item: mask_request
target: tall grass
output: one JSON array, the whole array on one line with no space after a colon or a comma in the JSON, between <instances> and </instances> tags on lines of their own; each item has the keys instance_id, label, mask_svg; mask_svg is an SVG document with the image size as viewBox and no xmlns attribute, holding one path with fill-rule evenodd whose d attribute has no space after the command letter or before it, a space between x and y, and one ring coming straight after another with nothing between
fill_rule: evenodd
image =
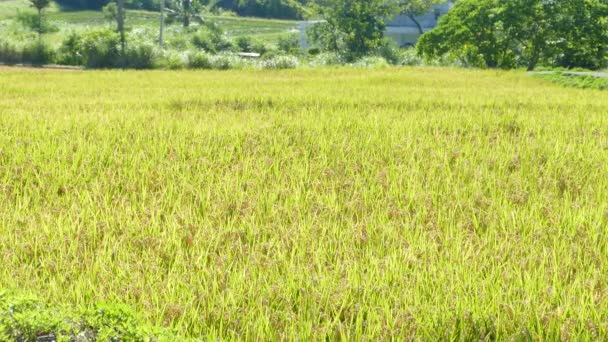
<instances>
[{"instance_id":1,"label":"tall grass","mask_svg":"<svg viewBox=\"0 0 608 342\"><path fill-rule=\"evenodd\" d=\"M102 303L125 304L140 313L148 324L171 327L184 337L255 339L437 340L442 339L602 340L608 338L608 251L605 230L608 220L608 98L601 91L564 88L517 73L424 68L376 70L355 69L216 72L76 72L0 70L0 252L0 288L37 294L49 304L86 308Z\"/></svg>"}]
</instances>

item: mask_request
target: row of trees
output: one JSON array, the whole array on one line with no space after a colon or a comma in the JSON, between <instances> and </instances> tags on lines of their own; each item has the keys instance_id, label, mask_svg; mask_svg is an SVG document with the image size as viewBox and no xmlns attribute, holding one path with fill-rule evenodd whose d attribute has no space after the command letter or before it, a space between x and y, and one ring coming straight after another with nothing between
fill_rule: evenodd
<instances>
[{"instance_id":1,"label":"row of trees","mask_svg":"<svg viewBox=\"0 0 608 342\"><path fill-rule=\"evenodd\" d=\"M540 64L557 67L598 69L606 66L608 54L608 1L604 0L456 0L454 8L440 20L438 27L422 35L417 45L418 54L429 59L447 58L458 60L464 65L495 68L510 68L525 67L532 71ZM311 33L313 40L323 48L336 51L346 51L352 60L380 49L386 42L383 38L385 20L397 13L405 14L416 23L416 16L429 12L435 3L444 1L428 0L317 0L318 9L327 22L314 28Z\"/></svg>"}]
</instances>

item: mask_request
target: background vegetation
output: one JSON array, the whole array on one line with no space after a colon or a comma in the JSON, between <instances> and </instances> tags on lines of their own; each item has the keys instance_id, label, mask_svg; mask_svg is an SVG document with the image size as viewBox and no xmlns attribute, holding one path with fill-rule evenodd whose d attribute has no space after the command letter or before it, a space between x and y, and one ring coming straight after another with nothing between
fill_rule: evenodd
<instances>
[{"instance_id":1,"label":"background vegetation","mask_svg":"<svg viewBox=\"0 0 608 342\"><path fill-rule=\"evenodd\" d=\"M87 2L87 7L98 8L106 4L101 11L82 11L78 2L60 2L60 6L45 0L34 0L45 4L37 14L26 7L31 0L1 0L0 5L0 62L11 64L18 63L79 65L91 68L165 68L176 69L190 67L191 54L201 58L222 60L220 68L277 66L293 68L302 65L443 65L482 68L526 68L533 71L537 66L595 69L608 67L608 4L598 0L567 0L556 2L546 2L538 0L458 0L449 14L440 19L439 26L422 36L415 52L400 48L384 36L386 21L396 15L405 15L417 23L416 17L429 12L441 0L319 0L302 2L288 1L213 1L171 0L167 2L166 25L161 41L159 26L160 17L153 2L123 1L127 9L124 16L115 2ZM308 50L300 47L299 24L295 21L259 19L238 17L236 13L249 15L298 18L302 16L325 19L308 30L307 39L312 45ZM239 60L237 53L259 53L262 61ZM291 15L288 7L299 13ZM84 47L76 42L87 42ZM198 66L210 63L194 63Z\"/></svg>"}]
</instances>

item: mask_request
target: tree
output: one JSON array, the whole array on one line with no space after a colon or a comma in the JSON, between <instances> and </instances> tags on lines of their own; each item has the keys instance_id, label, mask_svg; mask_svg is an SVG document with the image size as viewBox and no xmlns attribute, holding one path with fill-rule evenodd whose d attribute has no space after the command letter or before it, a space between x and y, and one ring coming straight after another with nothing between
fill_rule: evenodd
<instances>
[{"instance_id":1,"label":"tree","mask_svg":"<svg viewBox=\"0 0 608 342\"><path fill-rule=\"evenodd\" d=\"M385 1L379 0L327 0L320 2L320 12L326 20L326 23L318 25L315 29L319 33L311 38L323 43L325 48L340 52L344 52L347 59L352 60L365 55L379 47L383 42L385 27L385 19L391 12L391 5Z\"/></svg>"},{"instance_id":2,"label":"tree","mask_svg":"<svg viewBox=\"0 0 608 342\"><path fill-rule=\"evenodd\" d=\"M598 69L606 66L606 59L608 50L608 2L604 0L563 0L551 2L551 11L550 15L555 39L548 45L552 50L553 63L557 66L572 68L577 67L592 69Z\"/></svg>"},{"instance_id":3,"label":"tree","mask_svg":"<svg viewBox=\"0 0 608 342\"><path fill-rule=\"evenodd\" d=\"M463 0L459 0L450 12L442 18L436 28L422 35L417 47L420 54L430 58L440 57L446 55L458 58L465 63L477 66L510 68L522 66L533 71L540 62L548 65L596 69L605 66L608 43L608 3L604 0Z\"/></svg>"},{"instance_id":4,"label":"tree","mask_svg":"<svg viewBox=\"0 0 608 342\"><path fill-rule=\"evenodd\" d=\"M106 18L107 19L116 23L116 32L118 32L120 36L121 51L124 55L126 43L125 24L126 15L125 14L125 0L116 0L116 2L111 2L102 8Z\"/></svg>"},{"instance_id":5,"label":"tree","mask_svg":"<svg viewBox=\"0 0 608 342\"><path fill-rule=\"evenodd\" d=\"M176 0L172 1L166 10L168 13L167 17L168 21L173 21L177 20L181 21L184 27L190 27L191 21L195 21L201 24L205 21L200 14L201 5L199 1L193 0Z\"/></svg>"},{"instance_id":6,"label":"tree","mask_svg":"<svg viewBox=\"0 0 608 342\"><path fill-rule=\"evenodd\" d=\"M418 29L420 34L424 33L423 27L418 20L417 17L427 14L432 9L434 5L441 3L446 1L444 0L393 0L397 12L402 14L406 16L414 22Z\"/></svg>"},{"instance_id":7,"label":"tree","mask_svg":"<svg viewBox=\"0 0 608 342\"><path fill-rule=\"evenodd\" d=\"M30 2L31 6L35 8L37 10L38 14L38 21L37 30L39 43L41 43L41 38L44 30L43 27L43 10L47 8L50 4L50 0L30 0Z\"/></svg>"},{"instance_id":8,"label":"tree","mask_svg":"<svg viewBox=\"0 0 608 342\"><path fill-rule=\"evenodd\" d=\"M417 46L419 53L431 58L437 58L449 54L458 58L465 64L479 66L480 62L486 67L496 67L500 65L500 56L502 56L502 45L498 43L499 37L496 33L497 25L499 20L497 8L498 0L460 0L450 12L442 18L436 28L422 35L419 40Z\"/></svg>"},{"instance_id":9,"label":"tree","mask_svg":"<svg viewBox=\"0 0 608 342\"><path fill-rule=\"evenodd\" d=\"M124 27L125 19L125 0L117 0L117 13L116 17L117 25L117 31L118 31L120 35L121 47L121 52L124 56L125 50L126 41L125 32L125 25Z\"/></svg>"}]
</instances>

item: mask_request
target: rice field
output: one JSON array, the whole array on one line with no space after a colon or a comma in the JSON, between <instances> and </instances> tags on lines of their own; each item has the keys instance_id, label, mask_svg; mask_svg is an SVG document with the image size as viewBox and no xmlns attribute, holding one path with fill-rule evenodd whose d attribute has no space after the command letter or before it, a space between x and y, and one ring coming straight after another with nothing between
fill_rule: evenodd
<instances>
[{"instance_id":1,"label":"rice field","mask_svg":"<svg viewBox=\"0 0 608 342\"><path fill-rule=\"evenodd\" d=\"M52 308L88 308L100 303L122 304L139 313L146 324L169 329L182 339L293 340L604 340L608 338L608 97L602 91L566 88L517 72L460 70L440 68L366 69L347 68L282 71L179 72L171 71L55 71L0 68L0 290L38 296Z\"/></svg>"}]
</instances>

